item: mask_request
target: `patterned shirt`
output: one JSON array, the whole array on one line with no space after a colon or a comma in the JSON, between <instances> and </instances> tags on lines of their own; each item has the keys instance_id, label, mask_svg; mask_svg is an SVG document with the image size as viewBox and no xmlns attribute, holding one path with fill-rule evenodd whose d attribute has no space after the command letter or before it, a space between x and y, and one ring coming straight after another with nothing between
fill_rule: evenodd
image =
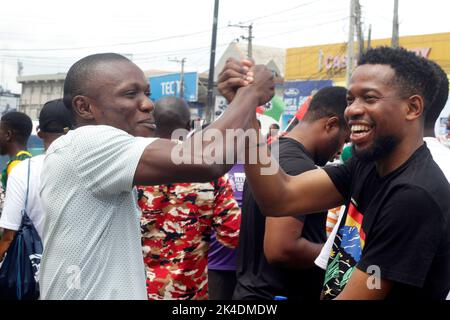
<instances>
[{"instance_id":1,"label":"patterned shirt","mask_svg":"<svg viewBox=\"0 0 450 320\"><path fill-rule=\"evenodd\" d=\"M233 196L231 185L226 177L222 177L210 183L181 183L138 188L139 196L139 205L142 210L141 225L144 261L146 270L148 298L158 300L167 299L174 300L197 299L208 299L208 286L207 271L209 242L212 231L216 231L216 237L220 242L229 247L236 247L239 239L240 215L240 209Z\"/></svg>"}]
</instances>

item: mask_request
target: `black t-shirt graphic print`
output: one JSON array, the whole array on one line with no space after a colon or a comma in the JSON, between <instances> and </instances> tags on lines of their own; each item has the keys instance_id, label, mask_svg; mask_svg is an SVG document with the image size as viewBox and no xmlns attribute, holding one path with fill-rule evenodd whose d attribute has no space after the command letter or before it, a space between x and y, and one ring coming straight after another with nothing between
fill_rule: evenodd
<instances>
[{"instance_id":1,"label":"black t-shirt graphic print","mask_svg":"<svg viewBox=\"0 0 450 320\"><path fill-rule=\"evenodd\" d=\"M362 227L363 214L358 211L354 203L350 202L346 215L345 223L340 227L335 240L332 251L330 255L330 259L325 276L324 285L324 294L327 296L335 297L339 294L341 289L346 285L357 264L360 260L361 254L364 247L366 235Z\"/></svg>"}]
</instances>

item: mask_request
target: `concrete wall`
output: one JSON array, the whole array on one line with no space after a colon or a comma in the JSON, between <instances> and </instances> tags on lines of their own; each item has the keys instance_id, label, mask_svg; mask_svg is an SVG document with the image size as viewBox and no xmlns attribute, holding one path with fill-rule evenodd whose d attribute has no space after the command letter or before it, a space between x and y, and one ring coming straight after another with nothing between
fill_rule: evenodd
<instances>
[{"instance_id":1,"label":"concrete wall","mask_svg":"<svg viewBox=\"0 0 450 320\"><path fill-rule=\"evenodd\" d=\"M22 92L18 110L25 113L30 116L33 120L37 120L40 111L44 103L50 100L62 98L63 94L63 89L64 79L55 79L53 80L47 80L19 81L22 85Z\"/></svg>"}]
</instances>

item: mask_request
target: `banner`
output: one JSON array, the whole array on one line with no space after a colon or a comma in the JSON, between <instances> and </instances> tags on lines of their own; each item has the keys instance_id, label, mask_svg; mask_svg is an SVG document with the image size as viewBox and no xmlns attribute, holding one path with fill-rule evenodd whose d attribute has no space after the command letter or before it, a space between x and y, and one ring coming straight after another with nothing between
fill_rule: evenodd
<instances>
[{"instance_id":1,"label":"banner","mask_svg":"<svg viewBox=\"0 0 450 320\"><path fill-rule=\"evenodd\" d=\"M283 99L286 106L282 117L282 121L281 128L285 129L290 121L295 115L299 109L309 97L322 88L332 86L332 80L315 80L313 81L286 81L284 85L284 92Z\"/></svg>"},{"instance_id":2,"label":"banner","mask_svg":"<svg viewBox=\"0 0 450 320\"><path fill-rule=\"evenodd\" d=\"M179 96L181 87L181 73L173 73L175 74L170 74L159 76L150 77L149 79L151 90L151 100L156 101L162 97L167 96ZM193 102L198 100L198 76L197 72L188 72L184 74L184 94L183 96L186 101Z\"/></svg>"}]
</instances>

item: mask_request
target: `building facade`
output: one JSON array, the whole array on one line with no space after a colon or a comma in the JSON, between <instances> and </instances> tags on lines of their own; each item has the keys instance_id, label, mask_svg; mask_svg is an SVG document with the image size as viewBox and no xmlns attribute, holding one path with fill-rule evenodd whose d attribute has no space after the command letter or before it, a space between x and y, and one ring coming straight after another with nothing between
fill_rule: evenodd
<instances>
[{"instance_id":1,"label":"building facade","mask_svg":"<svg viewBox=\"0 0 450 320\"><path fill-rule=\"evenodd\" d=\"M331 80L336 84L340 85L345 84L347 52L347 43L340 43L338 44L329 44L297 48L291 48L287 49L285 79L286 81L303 80ZM437 34L410 36L400 37L400 46L405 48L436 62L443 67L443 69L450 75L450 33L441 33ZM374 40L371 43L371 47L386 46L391 46L391 38L386 39ZM355 61L357 60L357 54L355 49ZM367 49L367 40L364 45ZM358 48L355 42L355 48Z\"/></svg>"},{"instance_id":2,"label":"building facade","mask_svg":"<svg viewBox=\"0 0 450 320\"><path fill-rule=\"evenodd\" d=\"M321 81L327 81L336 86L346 86L347 50L347 43L339 43L287 49L286 58L285 83L285 99L289 94L288 89L292 86L305 86L312 82ZM412 51L421 56L434 61L440 65L449 77L450 73L450 33L440 33L436 34L422 35L400 37L399 42L400 46ZM450 113L450 101L448 101L436 123L435 131L437 135L444 129L446 120ZM371 47L386 46L391 46L391 39L372 40ZM302 101L307 98L308 93L298 96L298 101ZM357 64L357 54L355 49L355 65ZM289 106L289 101L284 100ZM365 48L367 48L367 42L365 42ZM295 107L299 108L300 103ZM359 46L355 44L355 48Z\"/></svg>"},{"instance_id":3,"label":"building facade","mask_svg":"<svg viewBox=\"0 0 450 320\"><path fill-rule=\"evenodd\" d=\"M44 103L50 100L62 98L64 81L66 74L64 73L59 73L55 74L40 75L24 76L18 76L16 81L22 85L22 91L19 103L18 111L24 112L33 120L37 120L41 109Z\"/></svg>"}]
</instances>

